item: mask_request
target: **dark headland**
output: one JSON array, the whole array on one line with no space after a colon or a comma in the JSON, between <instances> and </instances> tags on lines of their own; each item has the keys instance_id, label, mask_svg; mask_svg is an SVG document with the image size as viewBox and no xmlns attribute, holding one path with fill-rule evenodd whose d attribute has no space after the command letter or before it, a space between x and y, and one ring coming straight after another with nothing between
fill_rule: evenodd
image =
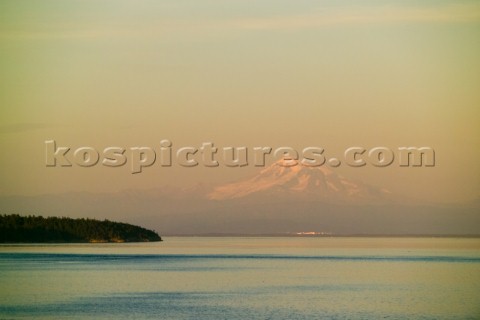
<instances>
[{"instance_id":1,"label":"dark headland","mask_svg":"<svg viewBox=\"0 0 480 320\"><path fill-rule=\"evenodd\" d=\"M11 215L0 215L0 243L74 243L97 242L141 242L162 241L161 237L154 231L130 224L114 222L107 220L100 221L93 219L75 219L63 217L23 216L13 214Z\"/></svg>"}]
</instances>

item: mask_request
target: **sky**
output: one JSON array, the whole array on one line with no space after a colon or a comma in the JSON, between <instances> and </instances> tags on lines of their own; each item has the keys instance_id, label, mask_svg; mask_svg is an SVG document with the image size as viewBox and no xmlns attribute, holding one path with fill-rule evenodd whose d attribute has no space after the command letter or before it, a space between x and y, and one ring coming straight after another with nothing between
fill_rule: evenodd
<instances>
[{"instance_id":1,"label":"sky","mask_svg":"<svg viewBox=\"0 0 480 320\"><path fill-rule=\"evenodd\" d=\"M252 166L239 168L171 167L151 166L134 175L129 167L111 168L99 165L92 167L47 167L45 163L45 140L55 140L58 146L76 148L88 146L100 151L109 146L133 147L146 146L158 149L162 139L169 139L175 148L212 142L217 146L288 146L300 150L306 147L322 147L328 155L340 156L345 149L353 146L398 148L403 146L432 147L436 153L435 167L403 168L398 166L353 168L346 166L335 168L341 174L399 194L428 201L453 203L471 201L480 196L480 172L478 162L480 154L480 3L475 1L338 1L195 0L135 1L17 1L3 0L0 6L0 195L31 195L80 191L100 193L132 189L150 189L171 185L188 186L200 183L221 184L253 175L259 169Z\"/></svg>"}]
</instances>

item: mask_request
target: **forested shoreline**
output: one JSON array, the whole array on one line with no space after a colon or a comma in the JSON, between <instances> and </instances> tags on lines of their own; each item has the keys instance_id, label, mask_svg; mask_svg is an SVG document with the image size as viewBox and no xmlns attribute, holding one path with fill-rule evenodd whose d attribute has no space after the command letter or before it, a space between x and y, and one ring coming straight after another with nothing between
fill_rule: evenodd
<instances>
[{"instance_id":1,"label":"forested shoreline","mask_svg":"<svg viewBox=\"0 0 480 320\"><path fill-rule=\"evenodd\" d=\"M75 219L64 217L47 217L28 215L30 216L21 216L17 214L12 214L8 215L0 215L0 243L71 243L94 242L139 242L162 241L161 237L154 231L137 226L125 223L114 222L107 220L102 221L93 219Z\"/></svg>"}]
</instances>

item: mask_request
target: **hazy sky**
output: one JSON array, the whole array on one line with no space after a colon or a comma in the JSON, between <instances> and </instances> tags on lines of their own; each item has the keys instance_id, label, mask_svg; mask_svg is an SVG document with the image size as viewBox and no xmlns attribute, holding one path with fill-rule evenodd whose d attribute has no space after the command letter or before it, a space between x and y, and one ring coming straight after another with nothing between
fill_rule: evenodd
<instances>
[{"instance_id":1,"label":"hazy sky","mask_svg":"<svg viewBox=\"0 0 480 320\"><path fill-rule=\"evenodd\" d=\"M480 3L476 1L276 1L255 0L76 1L11 1L0 2L0 187L0 194L34 194L70 191L109 192L132 188L153 188L171 184L188 186L199 182L218 183L252 175L258 168L151 167L133 176L128 166L124 168L46 168L44 140L55 139L60 146L90 146L100 150L108 146L149 146L158 148L161 139L170 139L174 146L199 146L202 142L211 141L220 146L323 147L328 154L340 155L344 149L353 146L375 147L430 146L436 150L436 168L372 168L337 168L339 173L405 195L441 202L467 201L480 196L480 128Z\"/></svg>"}]
</instances>

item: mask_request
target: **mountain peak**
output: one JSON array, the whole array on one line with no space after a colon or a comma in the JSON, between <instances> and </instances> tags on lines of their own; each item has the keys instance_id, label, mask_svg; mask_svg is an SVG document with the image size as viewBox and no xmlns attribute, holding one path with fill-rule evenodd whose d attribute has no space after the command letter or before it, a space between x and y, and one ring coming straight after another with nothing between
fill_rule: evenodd
<instances>
[{"instance_id":1,"label":"mountain peak","mask_svg":"<svg viewBox=\"0 0 480 320\"><path fill-rule=\"evenodd\" d=\"M364 203L384 201L389 197L389 192L385 190L372 187L360 182L353 181L335 173L332 169L324 166L315 167L305 166L297 163L292 160L281 160L268 167L263 169L254 177L237 182L216 187L215 189L206 196L212 200L219 200L236 199L256 196L261 197L285 199L286 198L297 198L307 200L314 200L326 202L353 202Z\"/></svg>"}]
</instances>

